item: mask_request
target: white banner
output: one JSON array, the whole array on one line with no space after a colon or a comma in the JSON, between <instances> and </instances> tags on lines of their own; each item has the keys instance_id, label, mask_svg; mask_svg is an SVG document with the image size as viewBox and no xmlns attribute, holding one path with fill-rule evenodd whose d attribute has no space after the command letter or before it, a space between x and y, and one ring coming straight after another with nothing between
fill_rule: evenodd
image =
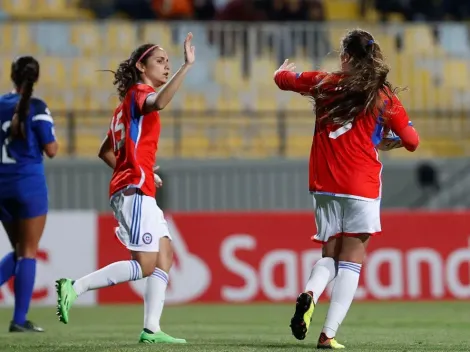
<instances>
[{"instance_id":1,"label":"white banner","mask_svg":"<svg viewBox=\"0 0 470 352\"><path fill-rule=\"evenodd\" d=\"M62 277L77 278L95 270L97 266L97 217L94 212L84 211L77 211L73 212L53 212L49 213L44 233L40 243L40 248L37 258L37 272L33 298L33 305L56 305L56 299L55 280ZM0 289L0 306L11 306L14 302L13 282L5 283ZM12 250L7 235L2 227L0 227L0 258ZM81 297L76 303L82 305L93 305L96 301L96 292L89 292Z\"/></svg>"}]
</instances>

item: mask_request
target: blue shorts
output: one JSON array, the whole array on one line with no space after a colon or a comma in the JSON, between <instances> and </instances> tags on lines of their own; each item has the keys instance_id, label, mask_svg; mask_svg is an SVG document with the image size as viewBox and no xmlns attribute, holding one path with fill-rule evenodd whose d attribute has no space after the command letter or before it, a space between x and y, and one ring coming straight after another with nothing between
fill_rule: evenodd
<instances>
[{"instance_id":1,"label":"blue shorts","mask_svg":"<svg viewBox=\"0 0 470 352\"><path fill-rule=\"evenodd\" d=\"M47 214L48 210L48 195L47 186L43 178L35 176L36 177L26 177L12 181L13 180L0 180L0 189L2 190L0 193L0 221L8 222L19 219L25 219L32 218Z\"/></svg>"}]
</instances>

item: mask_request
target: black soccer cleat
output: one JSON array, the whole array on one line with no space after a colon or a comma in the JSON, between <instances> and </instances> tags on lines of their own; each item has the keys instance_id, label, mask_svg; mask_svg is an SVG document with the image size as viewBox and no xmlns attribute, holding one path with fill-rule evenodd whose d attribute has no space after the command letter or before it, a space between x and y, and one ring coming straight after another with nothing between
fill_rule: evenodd
<instances>
[{"instance_id":1,"label":"black soccer cleat","mask_svg":"<svg viewBox=\"0 0 470 352\"><path fill-rule=\"evenodd\" d=\"M293 335L296 339L301 340L305 339L307 333L312 319L312 315L314 310L314 305L312 296L308 293L301 293L298 297L296 303L296 307L294 315L291 320L290 326Z\"/></svg>"},{"instance_id":2,"label":"black soccer cleat","mask_svg":"<svg viewBox=\"0 0 470 352\"><path fill-rule=\"evenodd\" d=\"M10 323L9 332L24 332L28 333L30 332L34 333L39 332L44 332L44 329L36 325L32 322L28 320L22 325L20 325L13 322L13 321Z\"/></svg>"}]
</instances>

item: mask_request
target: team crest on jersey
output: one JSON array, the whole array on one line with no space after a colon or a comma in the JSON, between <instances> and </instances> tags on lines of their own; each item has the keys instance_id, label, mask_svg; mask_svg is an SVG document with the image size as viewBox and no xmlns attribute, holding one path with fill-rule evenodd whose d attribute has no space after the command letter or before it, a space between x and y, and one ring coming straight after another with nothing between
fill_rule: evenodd
<instances>
[{"instance_id":1,"label":"team crest on jersey","mask_svg":"<svg viewBox=\"0 0 470 352\"><path fill-rule=\"evenodd\" d=\"M153 238L151 234L149 233L145 233L142 237L143 242L148 245L148 244L152 243Z\"/></svg>"}]
</instances>

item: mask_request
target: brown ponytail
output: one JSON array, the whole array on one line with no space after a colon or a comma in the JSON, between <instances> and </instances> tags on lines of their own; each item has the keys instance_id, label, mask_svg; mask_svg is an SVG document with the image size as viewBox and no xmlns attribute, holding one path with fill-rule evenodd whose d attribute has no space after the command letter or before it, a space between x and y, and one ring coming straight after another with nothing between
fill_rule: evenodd
<instances>
[{"instance_id":1,"label":"brown ponytail","mask_svg":"<svg viewBox=\"0 0 470 352\"><path fill-rule=\"evenodd\" d=\"M380 46L375 41L371 34L363 30L356 29L349 32L342 40L342 56L347 58L348 69L333 73L334 77L340 77L339 82L335 83L325 79L312 89L312 95L315 101L320 123L346 124L363 112L369 115L377 115L382 107L381 97L383 92L392 102L392 95L396 93L399 89L393 88L387 77L390 70L384 59Z\"/></svg>"},{"instance_id":2,"label":"brown ponytail","mask_svg":"<svg viewBox=\"0 0 470 352\"><path fill-rule=\"evenodd\" d=\"M15 85L17 91L19 92L20 96L10 128L11 134L11 138L26 138L24 126L29 114L30 101L33 91L33 87L39 78L39 64L37 60L30 56L24 56L18 58L12 63L11 78Z\"/></svg>"}]
</instances>

